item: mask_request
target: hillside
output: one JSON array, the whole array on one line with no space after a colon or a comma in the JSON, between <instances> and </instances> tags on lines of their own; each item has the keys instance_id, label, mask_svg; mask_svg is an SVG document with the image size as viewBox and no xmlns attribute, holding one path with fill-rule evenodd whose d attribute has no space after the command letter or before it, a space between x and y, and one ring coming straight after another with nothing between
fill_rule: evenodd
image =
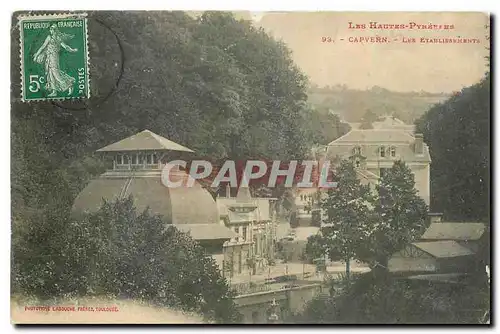
<instances>
[{"instance_id":1,"label":"hillside","mask_svg":"<svg viewBox=\"0 0 500 334\"><path fill-rule=\"evenodd\" d=\"M312 86L308 91L309 102L317 108L326 108L330 109L344 120L350 122L360 122L366 111L370 110L378 116L389 115L393 115L408 124L413 124L415 120L421 116L435 104L446 100L450 96L446 93L436 94L425 92L396 92L378 87L374 87L369 90L358 90L350 89L345 86L338 86L321 88Z\"/></svg>"}]
</instances>

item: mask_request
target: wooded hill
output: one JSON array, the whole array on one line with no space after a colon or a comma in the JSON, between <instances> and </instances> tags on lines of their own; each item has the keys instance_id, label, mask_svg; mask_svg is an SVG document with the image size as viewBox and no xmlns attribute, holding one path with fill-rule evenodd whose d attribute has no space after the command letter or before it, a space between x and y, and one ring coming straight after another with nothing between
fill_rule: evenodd
<instances>
[{"instance_id":1,"label":"wooded hill","mask_svg":"<svg viewBox=\"0 0 500 334\"><path fill-rule=\"evenodd\" d=\"M361 90L351 89L344 85L340 85L323 87L313 85L307 90L308 98L310 103L316 107L331 109L335 113L341 116L342 119L348 122L361 122L363 115L369 110L376 114L377 116L392 115L408 124L413 124L415 120L421 116L435 104L442 102L449 98L450 94L444 93L412 92L396 92L375 86L368 90Z\"/></svg>"}]
</instances>

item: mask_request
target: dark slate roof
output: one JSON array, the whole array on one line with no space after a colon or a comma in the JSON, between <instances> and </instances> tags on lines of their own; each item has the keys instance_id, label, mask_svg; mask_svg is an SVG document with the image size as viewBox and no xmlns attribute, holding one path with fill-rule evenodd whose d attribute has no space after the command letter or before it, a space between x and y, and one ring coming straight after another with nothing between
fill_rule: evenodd
<instances>
[{"instance_id":1,"label":"dark slate roof","mask_svg":"<svg viewBox=\"0 0 500 334\"><path fill-rule=\"evenodd\" d=\"M469 249L461 245L454 241L450 240L448 241L441 241L419 242L415 242L411 244L416 247L431 255L436 258L450 258L464 256L473 255L474 253Z\"/></svg>"},{"instance_id":2,"label":"dark slate roof","mask_svg":"<svg viewBox=\"0 0 500 334\"><path fill-rule=\"evenodd\" d=\"M175 225L179 230L186 233L190 233L193 239L198 240L228 240L237 237L236 233L227 227L223 225L211 224L182 224L180 225Z\"/></svg>"},{"instance_id":3,"label":"dark slate roof","mask_svg":"<svg viewBox=\"0 0 500 334\"><path fill-rule=\"evenodd\" d=\"M166 150L175 151L194 152L188 148L167 139L152 132L148 130L145 130L134 135L102 148L96 151L101 152L112 152L129 151L152 150Z\"/></svg>"},{"instance_id":4,"label":"dark slate roof","mask_svg":"<svg viewBox=\"0 0 500 334\"><path fill-rule=\"evenodd\" d=\"M444 222L435 222L437 223L432 223L422 236L421 239L424 240L479 240L485 231L485 225L481 223L466 223Z\"/></svg>"},{"instance_id":5,"label":"dark slate roof","mask_svg":"<svg viewBox=\"0 0 500 334\"><path fill-rule=\"evenodd\" d=\"M154 173L133 175L128 173L109 172L102 175L98 178L91 181L80 193L74 201L73 213L88 212L95 212L100 208L104 199L110 201L132 195L136 209L141 212L148 207L152 213L162 215L173 224L219 224L219 218L217 206L211 195L197 183L192 187L167 188L161 181L161 172Z\"/></svg>"}]
</instances>

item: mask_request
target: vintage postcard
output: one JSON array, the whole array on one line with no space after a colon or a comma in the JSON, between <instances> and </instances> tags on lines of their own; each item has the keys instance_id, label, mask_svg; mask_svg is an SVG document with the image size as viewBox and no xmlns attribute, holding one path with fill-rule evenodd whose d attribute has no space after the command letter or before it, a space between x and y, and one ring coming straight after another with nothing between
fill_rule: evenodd
<instances>
[{"instance_id":1,"label":"vintage postcard","mask_svg":"<svg viewBox=\"0 0 500 334\"><path fill-rule=\"evenodd\" d=\"M478 12L346 12L98 11L52 12L19 11L11 17L11 320L13 324L395 324L490 324L490 14Z\"/></svg>"}]
</instances>

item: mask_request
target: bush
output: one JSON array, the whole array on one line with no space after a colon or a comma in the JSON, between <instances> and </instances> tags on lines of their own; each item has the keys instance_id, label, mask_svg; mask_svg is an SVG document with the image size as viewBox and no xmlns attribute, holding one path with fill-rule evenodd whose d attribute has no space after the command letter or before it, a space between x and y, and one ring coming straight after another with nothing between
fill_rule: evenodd
<instances>
[{"instance_id":1,"label":"bush","mask_svg":"<svg viewBox=\"0 0 500 334\"><path fill-rule=\"evenodd\" d=\"M44 299L60 297L104 296L110 298L130 299L151 302L157 305L178 308L186 311L202 313L208 321L235 322L239 320L239 314L234 308L233 296L225 279L221 277L219 270L214 260L206 255L203 248L188 235L171 226L165 229L165 224L159 216L150 215L148 211L138 214L133 206L133 199L129 199L111 203L105 202L99 211L77 219L62 219L40 222L32 227L16 245L14 250L15 280L17 289L23 294Z\"/></svg>"},{"instance_id":2,"label":"bush","mask_svg":"<svg viewBox=\"0 0 500 334\"><path fill-rule=\"evenodd\" d=\"M309 303L302 314L294 316L295 322L300 323L360 324L455 324L478 323L483 310L488 308L489 298L486 294L481 292L481 288L473 285L461 286L451 284L411 283L407 281L388 277L379 280L371 273L367 273L350 280L342 279L330 283L330 296L319 296Z\"/></svg>"}]
</instances>

